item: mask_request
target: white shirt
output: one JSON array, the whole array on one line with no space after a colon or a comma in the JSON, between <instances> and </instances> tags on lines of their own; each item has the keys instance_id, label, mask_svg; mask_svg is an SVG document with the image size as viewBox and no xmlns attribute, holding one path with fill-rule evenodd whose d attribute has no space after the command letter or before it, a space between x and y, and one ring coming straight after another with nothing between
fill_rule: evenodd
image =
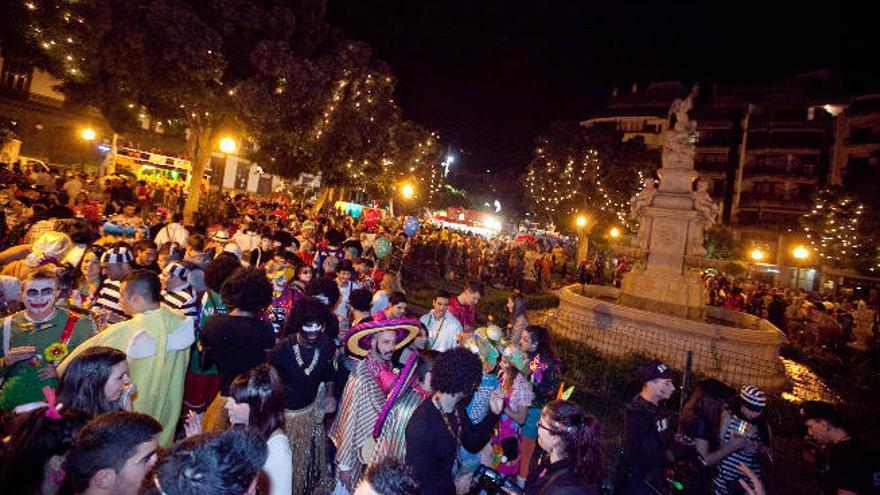
<instances>
[{"instance_id":1,"label":"white shirt","mask_svg":"<svg viewBox=\"0 0 880 495\"><path fill-rule=\"evenodd\" d=\"M164 244L168 242L175 242L179 245L185 247L189 234L185 227L178 223L170 223L161 229L154 240L157 245L161 247Z\"/></svg>"},{"instance_id":2,"label":"white shirt","mask_svg":"<svg viewBox=\"0 0 880 495\"><path fill-rule=\"evenodd\" d=\"M265 463L263 469L270 481L271 486L270 491L270 495L290 495L292 492L292 479L293 473L292 454L287 436L282 431L275 431L267 441L268 455Z\"/></svg>"},{"instance_id":3,"label":"white shirt","mask_svg":"<svg viewBox=\"0 0 880 495\"><path fill-rule=\"evenodd\" d=\"M435 351L442 352L458 346L457 336L463 332L463 328L459 320L453 315L448 310L442 318L436 318L433 310L420 317L420 321L428 328L428 339L427 348Z\"/></svg>"},{"instance_id":4,"label":"white shirt","mask_svg":"<svg viewBox=\"0 0 880 495\"><path fill-rule=\"evenodd\" d=\"M351 293L354 290L361 289L362 285L356 282L350 281L343 285L339 285L340 300L335 311L335 314L340 317L340 331L347 330L348 328L348 312L349 308L348 305Z\"/></svg>"}]
</instances>

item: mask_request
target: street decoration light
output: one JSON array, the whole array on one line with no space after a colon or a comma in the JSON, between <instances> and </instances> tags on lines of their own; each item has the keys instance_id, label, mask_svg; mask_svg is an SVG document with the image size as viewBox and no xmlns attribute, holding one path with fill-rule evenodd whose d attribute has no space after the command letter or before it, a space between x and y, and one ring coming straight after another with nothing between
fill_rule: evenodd
<instances>
[{"instance_id":1,"label":"street decoration light","mask_svg":"<svg viewBox=\"0 0 880 495\"><path fill-rule=\"evenodd\" d=\"M792 254L795 259L801 261L809 257L809 250L805 247L803 245L799 245L792 250Z\"/></svg>"},{"instance_id":2,"label":"street decoration light","mask_svg":"<svg viewBox=\"0 0 880 495\"><path fill-rule=\"evenodd\" d=\"M587 217L584 215L578 215L576 219L576 224L579 229L581 229L587 225Z\"/></svg>"},{"instance_id":3,"label":"street decoration light","mask_svg":"<svg viewBox=\"0 0 880 495\"><path fill-rule=\"evenodd\" d=\"M237 148L236 142L233 138L229 137L225 137L220 140L219 145L220 150L224 153L230 154L235 152Z\"/></svg>"}]
</instances>

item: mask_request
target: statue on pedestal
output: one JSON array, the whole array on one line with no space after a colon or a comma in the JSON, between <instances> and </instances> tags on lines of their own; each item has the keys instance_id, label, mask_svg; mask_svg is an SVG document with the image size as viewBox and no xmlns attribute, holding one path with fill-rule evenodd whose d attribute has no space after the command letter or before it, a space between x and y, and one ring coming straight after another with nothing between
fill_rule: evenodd
<instances>
[{"instance_id":1,"label":"statue on pedestal","mask_svg":"<svg viewBox=\"0 0 880 495\"><path fill-rule=\"evenodd\" d=\"M637 241L639 249L647 249L649 242L651 226L651 219L645 214L645 210L650 206L657 193L656 185L654 179L650 178L645 178L643 184L645 188L630 199L630 216L639 222L639 228Z\"/></svg>"},{"instance_id":2,"label":"statue on pedestal","mask_svg":"<svg viewBox=\"0 0 880 495\"><path fill-rule=\"evenodd\" d=\"M671 128L667 130L662 153L662 168L682 168L693 169L695 151L696 121L690 121L688 113L693 107L693 102L699 91L699 86L695 85L686 99L676 98L671 106L668 114L670 120Z\"/></svg>"},{"instance_id":3,"label":"statue on pedestal","mask_svg":"<svg viewBox=\"0 0 880 495\"><path fill-rule=\"evenodd\" d=\"M691 197L694 204L694 208L700 215L693 223L689 232L689 236L687 248L687 254L693 256L705 256L706 252L704 246L704 232L711 227L717 222L720 211L720 207L712 199L708 192L708 183L702 180L698 181L696 190L691 192Z\"/></svg>"}]
</instances>

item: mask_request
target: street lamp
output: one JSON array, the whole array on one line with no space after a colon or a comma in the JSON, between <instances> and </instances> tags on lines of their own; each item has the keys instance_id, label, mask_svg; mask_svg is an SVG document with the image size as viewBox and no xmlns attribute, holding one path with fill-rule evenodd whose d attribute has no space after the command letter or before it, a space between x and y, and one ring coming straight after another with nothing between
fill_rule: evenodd
<instances>
[{"instance_id":1,"label":"street lamp","mask_svg":"<svg viewBox=\"0 0 880 495\"><path fill-rule=\"evenodd\" d=\"M224 153L230 154L235 152L237 148L236 142L233 138L229 137L225 137L220 140L219 145L220 150Z\"/></svg>"},{"instance_id":2,"label":"street lamp","mask_svg":"<svg viewBox=\"0 0 880 495\"><path fill-rule=\"evenodd\" d=\"M750 256L753 261L758 262L759 262L764 259L765 255L765 253L759 248L755 248L750 252Z\"/></svg>"},{"instance_id":3,"label":"street lamp","mask_svg":"<svg viewBox=\"0 0 880 495\"><path fill-rule=\"evenodd\" d=\"M792 249L792 256L795 258L797 266L796 269L796 288L800 288L801 283L800 278L800 274L801 266L804 260L808 258L810 253L808 249L802 245L799 245Z\"/></svg>"},{"instance_id":4,"label":"street lamp","mask_svg":"<svg viewBox=\"0 0 880 495\"><path fill-rule=\"evenodd\" d=\"M576 224L579 229L581 229L586 226L587 222L587 217L584 215L578 215L576 219Z\"/></svg>"},{"instance_id":5,"label":"street lamp","mask_svg":"<svg viewBox=\"0 0 880 495\"><path fill-rule=\"evenodd\" d=\"M404 198L406 199L410 199L414 196L415 190L413 185L409 183L405 183L401 188L401 192Z\"/></svg>"},{"instance_id":6,"label":"street lamp","mask_svg":"<svg viewBox=\"0 0 880 495\"><path fill-rule=\"evenodd\" d=\"M81 131L81 136L84 140L89 141L93 141L96 137L96 133L93 129L89 128L86 128Z\"/></svg>"},{"instance_id":7,"label":"street lamp","mask_svg":"<svg viewBox=\"0 0 880 495\"><path fill-rule=\"evenodd\" d=\"M619 229L616 227L612 227L609 232L610 237L614 239L618 238L621 234Z\"/></svg>"},{"instance_id":8,"label":"street lamp","mask_svg":"<svg viewBox=\"0 0 880 495\"><path fill-rule=\"evenodd\" d=\"M578 264L587 258L588 248L588 239L586 229L588 222L587 216L582 214L581 214L576 217L575 221L577 228L578 239L577 254L577 260Z\"/></svg>"}]
</instances>

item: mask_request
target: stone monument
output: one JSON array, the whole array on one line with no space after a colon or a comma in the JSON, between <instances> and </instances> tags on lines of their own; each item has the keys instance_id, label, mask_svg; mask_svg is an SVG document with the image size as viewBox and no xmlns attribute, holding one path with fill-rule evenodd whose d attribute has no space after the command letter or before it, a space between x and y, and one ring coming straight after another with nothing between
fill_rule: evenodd
<instances>
[{"instance_id":1,"label":"stone monument","mask_svg":"<svg viewBox=\"0 0 880 495\"><path fill-rule=\"evenodd\" d=\"M669 110L670 126L663 145L659 185L655 186L653 178L646 180L642 191L630 199L631 215L639 221L638 248L645 252L645 262L624 277L620 297L621 304L662 314L703 321L706 312L705 307L704 286L697 272L688 268L686 257L700 257L706 255L703 245L704 231L717 221L719 209L708 194L706 183L698 182L695 190L694 183L698 176L694 168L696 123L688 117L699 88L695 85L687 98L675 100Z\"/></svg>"}]
</instances>

